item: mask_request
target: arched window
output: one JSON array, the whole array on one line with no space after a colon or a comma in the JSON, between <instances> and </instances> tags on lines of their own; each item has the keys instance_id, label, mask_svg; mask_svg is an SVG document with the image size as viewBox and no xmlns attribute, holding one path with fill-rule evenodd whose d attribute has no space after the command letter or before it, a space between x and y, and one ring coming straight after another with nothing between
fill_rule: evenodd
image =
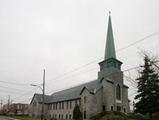
<instances>
[{"instance_id":1,"label":"arched window","mask_svg":"<svg viewBox=\"0 0 159 120\"><path fill-rule=\"evenodd\" d=\"M121 100L121 89L119 83L116 87L116 98L119 100Z\"/></svg>"}]
</instances>

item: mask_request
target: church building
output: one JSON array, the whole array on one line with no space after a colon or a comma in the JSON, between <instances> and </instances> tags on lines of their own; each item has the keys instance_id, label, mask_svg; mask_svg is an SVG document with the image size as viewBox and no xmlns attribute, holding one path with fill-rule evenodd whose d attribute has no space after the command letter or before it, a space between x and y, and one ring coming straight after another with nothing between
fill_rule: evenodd
<instances>
[{"instance_id":1,"label":"church building","mask_svg":"<svg viewBox=\"0 0 159 120\"><path fill-rule=\"evenodd\" d=\"M99 62L100 70L98 73L98 76L96 80L77 86L64 90L54 93L53 94L49 96L45 96L45 113L52 117L50 118L69 119L73 119L73 110L76 104L80 105L79 106L84 120L88 120L91 116L95 115L104 111L118 111L127 113L129 112L128 91L128 87L124 84L123 73L121 69L122 62L117 59L116 56L112 26L111 20L111 16L109 15L107 34L105 52L103 61ZM41 107L41 103L42 95L36 94L35 93L30 104L32 109L32 114L36 115L40 115Z\"/></svg>"}]
</instances>

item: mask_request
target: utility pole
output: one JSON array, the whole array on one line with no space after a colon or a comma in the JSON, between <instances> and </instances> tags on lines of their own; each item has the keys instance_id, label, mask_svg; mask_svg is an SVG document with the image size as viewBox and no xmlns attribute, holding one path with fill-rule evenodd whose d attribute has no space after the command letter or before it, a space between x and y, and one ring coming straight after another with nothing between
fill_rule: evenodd
<instances>
[{"instance_id":1,"label":"utility pole","mask_svg":"<svg viewBox=\"0 0 159 120\"><path fill-rule=\"evenodd\" d=\"M0 102L1 108L0 110L2 110L2 108L3 102L1 98L1 104Z\"/></svg>"},{"instance_id":2,"label":"utility pole","mask_svg":"<svg viewBox=\"0 0 159 120\"><path fill-rule=\"evenodd\" d=\"M9 113L10 101L10 94L8 97L8 113Z\"/></svg>"},{"instance_id":3,"label":"utility pole","mask_svg":"<svg viewBox=\"0 0 159 120\"><path fill-rule=\"evenodd\" d=\"M45 68L43 71L43 87L39 86L40 85L31 84L29 85L39 87L42 91L42 100L41 113L41 120L44 120L45 109L44 108L45 94Z\"/></svg>"},{"instance_id":4,"label":"utility pole","mask_svg":"<svg viewBox=\"0 0 159 120\"><path fill-rule=\"evenodd\" d=\"M42 99L43 97L42 102L42 109L41 120L44 120L44 107L45 95L45 68L43 71L43 95Z\"/></svg>"}]
</instances>

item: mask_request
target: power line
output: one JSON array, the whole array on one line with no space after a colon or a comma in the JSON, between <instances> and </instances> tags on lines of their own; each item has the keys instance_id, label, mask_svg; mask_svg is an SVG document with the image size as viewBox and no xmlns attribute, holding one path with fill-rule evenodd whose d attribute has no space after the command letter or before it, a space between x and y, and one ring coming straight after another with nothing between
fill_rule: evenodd
<instances>
[{"instance_id":1,"label":"power line","mask_svg":"<svg viewBox=\"0 0 159 120\"><path fill-rule=\"evenodd\" d=\"M9 87L0 86L0 88L11 89L17 91L22 91L19 89L17 89Z\"/></svg>"},{"instance_id":2,"label":"power line","mask_svg":"<svg viewBox=\"0 0 159 120\"><path fill-rule=\"evenodd\" d=\"M27 94L31 93L32 91L37 89L39 88L33 88L32 90L28 91L25 93L17 97L13 98L13 100L20 98L21 98Z\"/></svg>"},{"instance_id":3,"label":"power line","mask_svg":"<svg viewBox=\"0 0 159 120\"><path fill-rule=\"evenodd\" d=\"M19 92L7 91L9 90L5 91L7 90L0 90L1 91L7 93L9 93L14 94Z\"/></svg>"},{"instance_id":4,"label":"power line","mask_svg":"<svg viewBox=\"0 0 159 120\"><path fill-rule=\"evenodd\" d=\"M20 86L22 85L25 86L30 84L26 84L14 82L10 82L2 81L0 80L1 83L9 84L16 85L20 85Z\"/></svg>"},{"instance_id":5,"label":"power line","mask_svg":"<svg viewBox=\"0 0 159 120\"><path fill-rule=\"evenodd\" d=\"M69 74L73 72L75 72L81 69L83 69L83 68L88 66L102 59L103 57L100 58L95 60L94 60L88 63L81 66L70 71L69 71L57 76L58 77L52 78L56 80ZM124 47L117 50L116 52L118 52L128 48L134 45L147 39L154 36L159 34L159 32L154 32L156 33L153 33L147 36L132 43ZM19 86L24 85L25 86L30 84L19 83L13 82L8 82L0 80L1 83L3 83L15 85L21 85Z\"/></svg>"},{"instance_id":6,"label":"power line","mask_svg":"<svg viewBox=\"0 0 159 120\"><path fill-rule=\"evenodd\" d=\"M56 77L52 79L56 80L65 76L73 72L79 71L78 70L90 65L91 64L92 64L98 61L99 59L100 61L103 57L100 58L95 60L94 60L90 62L79 67L67 72L57 76L58 77ZM159 32L155 32L155 33L150 34L141 39L138 40L124 47L117 50L116 52L119 52L132 46L147 39L154 36L159 34Z\"/></svg>"},{"instance_id":7,"label":"power line","mask_svg":"<svg viewBox=\"0 0 159 120\"><path fill-rule=\"evenodd\" d=\"M122 48L118 49L118 52L128 48L132 46L145 40L149 38L159 34L159 32L154 32L156 33L153 33L145 37L134 42Z\"/></svg>"},{"instance_id":8,"label":"power line","mask_svg":"<svg viewBox=\"0 0 159 120\"><path fill-rule=\"evenodd\" d=\"M132 68L129 68L122 71L123 73L128 71L139 68L140 66L132 67ZM115 73L113 72L113 73L109 73L107 76L104 77L109 77L110 75L119 73L119 71L116 72ZM48 94L51 93L52 91L48 92ZM68 89L72 87L66 88L66 89ZM65 88L61 89L64 90ZM76 84L75 86L77 86ZM81 84L82 85L82 84ZM73 87L73 86L72 86ZM57 92L58 92L58 91Z\"/></svg>"}]
</instances>

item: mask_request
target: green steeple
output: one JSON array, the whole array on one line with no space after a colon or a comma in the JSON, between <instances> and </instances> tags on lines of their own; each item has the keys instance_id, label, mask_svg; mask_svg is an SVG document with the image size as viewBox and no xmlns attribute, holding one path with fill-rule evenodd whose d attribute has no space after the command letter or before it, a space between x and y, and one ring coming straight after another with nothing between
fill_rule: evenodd
<instances>
[{"instance_id":1,"label":"green steeple","mask_svg":"<svg viewBox=\"0 0 159 120\"><path fill-rule=\"evenodd\" d=\"M111 58L116 58L115 48L113 34L112 25L111 21L111 17L109 14L108 26L107 33L106 46L105 51L105 55L104 60Z\"/></svg>"},{"instance_id":2,"label":"green steeple","mask_svg":"<svg viewBox=\"0 0 159 120\"><path fill-rule=\"evenodd\" d=\"M100 67L100 71L101 71L111 68L115 68L119 70L121 69L122 62L120 62L120 61L116 59L115 47L114 43L113 32L112 28L111 17L109 13L108 27L107 32L106 44L105 53L104 59L103 61L99 63Z\"/></svg>"}]
</instances>

